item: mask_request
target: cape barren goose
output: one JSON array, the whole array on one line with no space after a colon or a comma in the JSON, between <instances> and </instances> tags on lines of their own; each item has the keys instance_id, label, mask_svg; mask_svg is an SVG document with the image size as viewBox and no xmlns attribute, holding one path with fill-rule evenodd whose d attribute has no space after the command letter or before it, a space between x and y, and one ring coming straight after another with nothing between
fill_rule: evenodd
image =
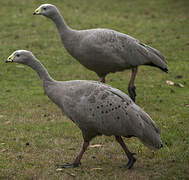
<instances>
[{"instance_id":1,"label":"cape barren goose","mask_svg":"<svg viewBox=\"0 0 189 180\"><path fill-rule=\"evenodd\" d=\"M129 160L126 166L128 168L132 167L136 160L133 153L129 151L122 139L122 136L128 138L133 137L137 137L141 140L143 144L150 148L159 149L162 147L162 142L160 138L160 130L155 123L146 112L145 112L130 99L126 94L119 90L102 83L94 81L83 80L61 81L57 81L51 78L44 66L38 61L30 51L22 50L16 50L5 62L13 62L27 65L33 69L38 75L42 82L45 93L81 130L84 141L81 150L73 163L60 166L65 168L70 167L77 167L81 164L80 161L92 138L99 135L115 136L117 142L121 145Z\"/></svg>"},{"instance_id":2,"label":"cape barren goose","mask_svg":"<svg viewBox=\"0 0 189 180\"><path fill-rule=\"evenodd\" d=\"M100 82L105 82L105 76L109 73L113 73L117 71L122 71L126 69L132 69L132 73L130 81L128 86L128 90L129 94L134 102L136 94L135 89L134 82L137 71L137 67L140 65L148 65L157 67L166 72L167 72L167 63L164 56L157 50L147 45L142 43L134 38L130 36L113 30L107 29L101 29L75 30L71 29L66 23L61 15L59 11L54 5L48 4L44 4L35 10L34 15L43 15L51 19L55 23L59 33L61 39L64 46L69 53L84 66L89 69L97 73L100 78Z\"/></svg>"}]
</instances>

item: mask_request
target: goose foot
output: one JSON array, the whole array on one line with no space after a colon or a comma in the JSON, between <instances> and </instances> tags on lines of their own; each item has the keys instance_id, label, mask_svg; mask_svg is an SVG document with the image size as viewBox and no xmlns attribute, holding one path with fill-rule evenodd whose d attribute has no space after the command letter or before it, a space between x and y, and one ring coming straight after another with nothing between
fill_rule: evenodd
<instances>
[{"instance_id":1,"label":"goose foot","mask_svg":"<svg viewBox=\"0 0 189 180\"><path fill-rule=\"evenodd\" d=\"M83 155L89 144L89 141L84 141L83 144L82 148L78 155L73 163L69 163L62 165L58 165L58 168L75 168L80 166L81 164L81 159Z\"/></svg>"},{"instance_id":2,"label":"goose foot","mask_svg":"<svg viewBox=\"0 0 189 180\"><path fill-rule=\"evenodd\" d=\"M136 87L135 86L131 87L130 85L128 88L128 90L129 94L132 100L135 102L136 92L135 93Z\"/></svg>"},{"instance_id":3,"label":"goose foot","mask_svg":"<svg viewBox=\"0 0 189 180\"><path fill-rule=\"evenodd\" d=\"M80 163L67 163L63 165L57 165L58 168L75 168L80 166L82 164Z\"/></svg>"},{"instance_id":4,"label":"goose foot","mask_svg":"<svg viewBox=\"0 0 189 180\"><path fill-rule=\"evenodd\" d=\"M136 158L132 155L135 155L135 153L131 153L129 156L129 161L126 165L127 170L128 169L131 169L136 161Z\"/></svg>"}]
</instances>

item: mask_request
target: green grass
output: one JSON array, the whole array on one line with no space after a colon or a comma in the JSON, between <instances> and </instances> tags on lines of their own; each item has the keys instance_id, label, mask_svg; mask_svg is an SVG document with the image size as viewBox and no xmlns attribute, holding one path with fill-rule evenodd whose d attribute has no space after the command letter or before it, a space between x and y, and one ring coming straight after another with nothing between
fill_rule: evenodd
<instances>
[{"instance_id":1,"label":"green grass","mask_svg":"<svg viewBox=\"0 0 189 180\"><path fill-rule=\"evenodd\" d=\"M94 1L88 0L70 0L52 1L60 10L68 24L73 28L82 29L101 27L114 29L128 34L158 49L166 56L170 73L166 74L157 69L148 67L140 67L136 80L137 94L136 103L148 113L161 128L164 145L163 149L154 153L147 149L136 139L124 140L132 152L136 152L137 161L131 171L120 167L128 161L121 148L115 141L113 137L97 137L90 144L103 144L101 148L89 148L82 160L82 166L75 169L66 169L60 172L56 172L56 165L72 161L80 148L82 140L80 131L44 94L39 78L30 68L16 64L5 64L3 60L0 64L0 179L83 179L189 179L189 173L189 58L189 17L188 10L189 4L188 0L116 0L98 0ZM66 52L61 43L56 28L52 22L41 16L32 16L33 11L42 3L49 3L49 1L25 0L7 0L1 2L0 11L0 43L1 60L5 59L16 49L26 49L32 51L35 55L47 68L50 74L57 80L86 79L98 80L97 75L83 67ZM107 83L127 93L127 87L130 76L130 71L126 71L107 75ZM184 84L184 88L166 85L166 80ZM175 77L181 75L181 80Z\"/></svg>"}]
</instances>

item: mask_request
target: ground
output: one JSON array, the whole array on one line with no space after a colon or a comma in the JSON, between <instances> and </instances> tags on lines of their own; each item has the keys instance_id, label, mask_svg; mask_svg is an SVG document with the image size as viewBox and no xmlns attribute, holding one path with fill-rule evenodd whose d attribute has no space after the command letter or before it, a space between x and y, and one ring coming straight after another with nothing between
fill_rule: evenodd
<instances>
[{"instance_id":1,"label":"ground","mask_svg":"<svg viewBox=\"0 0 189 180\"><path fill-rule=\"evenodd\" d=\"M45 96L39 78L30 68L16 64L4 64L5 59L16 49L25 49L32 51L39 60L45 65L52 77L58 80L86 79L98 80L97 75L82 66L67 53L62 45L54 24L43 16L32 16L33 11L42 3L49 3L49 1L25 0L7 0L1 2L0 11L0 43L1 60L0 65L0 179L96 179L189 179L189 173L189 75L189 44L188 40L189 34L189 16L188 12L189 0L143 0L126 0L98 0L94 1L86 0L53 1L64 17L68 25L76 29L83 29L100 27L113 29L128 34L161 51L165 56L168 62L169 73L167 74L158 69L151 67L140 67L138 73L136 81L137 92L136 103L146 111L159 126L162 131L162 139L164 146L161 150L154 152L150 151L136 138L124 140L132 152L136 152L137 161L131 170L127 170L122 166L128 162L122 150L113 137L102 136L95 139L90 143L100 145L96 147L89 147L82 160L82 167L57 171L56 165L72 161L79 150L81 146L82 139L80 130ZM131 71L118 72L107 76L107 83L127 93L127 88ZM174 85L168 85L167 80L174 82Z\"/></svg>"}]
</instances>

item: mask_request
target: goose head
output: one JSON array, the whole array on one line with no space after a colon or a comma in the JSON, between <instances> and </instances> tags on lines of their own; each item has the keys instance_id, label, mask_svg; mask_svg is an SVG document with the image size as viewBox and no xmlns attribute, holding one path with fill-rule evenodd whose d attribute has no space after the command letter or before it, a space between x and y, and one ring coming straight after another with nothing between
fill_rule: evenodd
<instances>
[{"instance_id":1,"label":"goose head","mask_svg":"<svg viewBox=\"0 0 189 180\"><path fill-rule=\"evenodd\" d=\"M25 50L19 50L15 51L9 56L5 62L8 63L13 62L22 64L29 65L31 61L31 60L35 59L33 54L29 51Z\"/></svg>"},{"instance_id":2,"label":"goose head","mask_svg":"<svg viewBox=\"0 0 189 180\"><path fill-rule=\"evenodd\" d=\"M56 6L55 6L51 4L44 4L40 5L34 12L33 15L41 15L45 16L49 18L53 18L57 13L58 10L57 10Z\"/></svg>"}]
</instances>

